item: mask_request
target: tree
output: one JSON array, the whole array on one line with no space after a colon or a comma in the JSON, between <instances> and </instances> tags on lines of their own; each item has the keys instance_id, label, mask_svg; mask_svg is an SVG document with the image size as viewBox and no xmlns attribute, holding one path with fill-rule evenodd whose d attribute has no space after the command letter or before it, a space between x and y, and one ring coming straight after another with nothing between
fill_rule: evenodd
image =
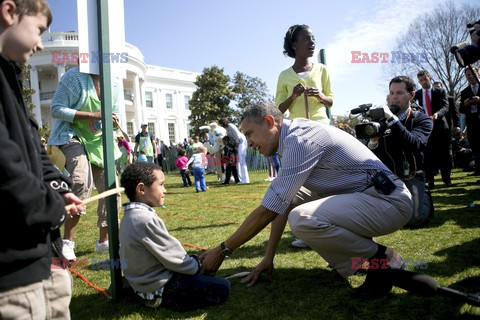
<instances>
[{"instance_id":1,"label":"tree","mask_svg":"<svg viewBox=\"0 0 480 320\"><path fill-rule=\"evenodd\" d=\"M31 88L30 81L30 71L32 66L28 64L21 64L20 66L22 73L23 83L22 96L29 112L29 116L35 120L34 110L35 106L32 101L32 96L36 91ZM48 124L43 124L39 129L39 135L47 140L50 135L51 131L48 126Z\"/></svg>"},{"instance_id":2,"label":"tree","mask_svg":"<svg viewBox=\"0 0 480 320\"><path fill-rule=\"evenodd\" d=\"M199 126L208 125L211 121L215 121L223 117L229 117L234 115L234 110L229 107L230 101L235 97L229 84L230 82L230 77L224 74L224 70L216 66L213 66L209 68L204 68L203 73L198 77L194 83L197 87L197 90L192 94L192 98L189 103L191 114L189 118L191 121L192 131L196 134L200 133Z\"/></svg>"},{"instance_id":3,"label":"tree","mask_svg":"<svg viewBox=\"0 0 480 320\"><path fill-rule=\"evenodd\" d=\"M23 86L22 95L25 102L30 115L30 117L34 118L35 117L34 112L34 107L35 107L32 101L31 97L35 92L35 90L31 88L30 83L30 71L32 67L31 65L25 64L21 64L20 67L22 74L23 82Z\"/></svg>"},{"instance_id":4,"label":"tree","mask_svg":"<svg viewBox=\"0 0 480 320\"><path fill-rule=\"evenodd\" d=\"M268 89L266 83L259 78L255 77L251 77L241 72L236 72L233 79L232 83L233 87L233 91L235 94L235 99L237 103L237 107L242 114L246 109L263 101L272 100L268 93Z\"/></svg>"},{"instance_id":5,"label":"tree","mask_svg":"<svg viewBox=\"0 0 480 320\"><path fill-rule=\"evenodd\" d=\"M411 23L405 34L397 39L396 51L392 53L392 62L387 65L386 75L389 80L395 76L402 75L408 75L416 81L416 75L419 70L424 69L428 71L435 81L441 81L451 96L456 96L464 86L466 82L463 68L459 67L450 49L453 45L470 39L466 24L472 21L476 21L480 16L480 7L475 7L465 3L460 7L456 7L452 1L447 1L443 4L438 5L434 11L417 19Z\"/></svg>"}]
</instances>

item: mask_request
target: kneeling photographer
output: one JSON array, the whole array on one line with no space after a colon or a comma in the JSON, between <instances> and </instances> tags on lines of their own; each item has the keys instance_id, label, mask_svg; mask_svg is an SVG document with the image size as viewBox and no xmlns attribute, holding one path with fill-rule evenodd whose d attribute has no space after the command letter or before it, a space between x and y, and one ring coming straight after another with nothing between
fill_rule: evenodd
<instances>
[{"instance_id":1,"label":"kneeling photographer","mask_svg":"<svg viewBox=\"0 0 480 320\"><path fill-rule=\"evenodd\" d=\"M433 205L429 191L425 184L424 163L424 151L433 126L432 120L412 101L415 94L415 83L409 77L399 76L392 79L389 84L389 94L387 99L389 107L383 107L386 130L381 130L376 136L370 136L367 145L386 165L393 172L406 184L412 194L414 203L414 212L407 226L422 226L433 213Z\"/></svg>"}]
</instances>

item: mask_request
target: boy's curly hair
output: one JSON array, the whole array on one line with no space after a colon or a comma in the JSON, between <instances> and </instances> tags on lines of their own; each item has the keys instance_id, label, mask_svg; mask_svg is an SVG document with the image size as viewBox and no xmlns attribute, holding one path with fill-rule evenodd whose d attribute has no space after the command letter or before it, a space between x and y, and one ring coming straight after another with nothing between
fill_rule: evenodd
<instances>
[{"instance_id":1,"label":"boy's curly hair","mask_svg":"<svg viewBox=\"0 0 480 320\"><path fill-rule=\"evenodd\" d=\"M139 183L144 183L145 186L151 186L155 180L154 171L159 170L161 171L161 168L157 165L153 163L143 162L134 162L126 167L122 174L120 182L121 182L121 186L125 188L125 192L128 198L131 202L135 201L136 188Z\"/></svg>"}]
</instances>

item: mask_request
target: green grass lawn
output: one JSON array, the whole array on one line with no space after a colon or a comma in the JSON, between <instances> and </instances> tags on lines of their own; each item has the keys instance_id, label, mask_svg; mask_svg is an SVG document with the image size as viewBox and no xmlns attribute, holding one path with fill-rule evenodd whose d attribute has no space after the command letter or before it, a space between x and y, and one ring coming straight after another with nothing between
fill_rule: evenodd
<instances>
[{"instance_id":1,"label":"green grass lawn","mask_svg":"<svg viewBox=\"0 0 480 320\"><path fill-rule=\"evenodd\" d=\"M364 281L364 275L355 275L344 281L317 253L309 249L295 249L289 245L294 238L288 226L277 250L273 279L270 283L265 277L255 286L247 287L238 280L232 280L231 294L225 304L197 311L183 313L173 312L160 308L156 310L144 306L134 297L126 297L117 302L110 301L74 275L74 290L70 307L72 319L276 319L477 319L480 315L480 309L442 297L427 298L416 296L394 287L390 296L382 299L366 301L353 299L350 292ZM435 217L426 228L400 230L390 235L377 238L380 243L394 248L406 259L428 259L428 268L419 271L435 278L440 285L471 293L480 292L480 185L474 183L480 177L469 177L465 172L455 171L452 182L456 185L446 188L438 179L433 194L435 205ZM207 175L208 192L196 194L194 188L183 188L179 173L171 173L166 175L166 209L156 208L157 213L165 222L170 232L183 243L202 248L210 248L218 245L229 236L252 210L257 207L269 183L264 181L267 173L250 173L251 184L222 186L220 182L216 182L216 175ZM93 259L108 259L108 255L100 255L94 252L94 243L98 236L96 224L96 204L89 205L88 214L81 219L76 235L76 254L79 259L89 259L88 269L76 269L95 285L107 289L110 283L110 270L91 270ZM224 262L216 275L222 277L254 268L263 256L270 230L265 229L249 242L234 252L233 256ZM186 246L186 250L191 253L202 253L198 248ZM471 208L467 207L472 203L477 206Z\"/></svg>"}]
</instances>

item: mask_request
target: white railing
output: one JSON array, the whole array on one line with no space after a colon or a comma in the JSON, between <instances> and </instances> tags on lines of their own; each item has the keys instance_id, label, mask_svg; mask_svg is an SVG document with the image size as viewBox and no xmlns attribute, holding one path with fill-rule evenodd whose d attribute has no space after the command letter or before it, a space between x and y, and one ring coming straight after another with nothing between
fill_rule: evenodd
<instances>
[{"instance_id":1,"label":"white railing","mask_svg":"<svg viewBox=\"0 0 480 320\"><path fill-rule=\"evenodd\" d=\"M42 41L44 45L44 46L48 47L57 46L69 46L74 45L78 46L78 33L76 32L52 32L50 33L45 33L42 37Z\"/></svg>"}]
</instances>

